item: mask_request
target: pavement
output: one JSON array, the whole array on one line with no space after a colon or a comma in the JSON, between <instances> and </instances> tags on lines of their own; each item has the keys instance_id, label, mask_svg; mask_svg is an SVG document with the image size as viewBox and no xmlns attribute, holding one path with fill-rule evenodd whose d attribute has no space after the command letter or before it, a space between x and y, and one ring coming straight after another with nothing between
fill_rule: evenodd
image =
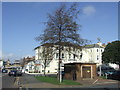
<instances>
[{"instance_id":1,"label":"pavement","mask_svg":"<svg viewBox=\"0 0 120 90\"><path fill-rule=\"evenodd\" d=\"M84 79L77 82L80 82L82 85L82 87L91 87L103 85L104 87L104 85L108 86L113 84L116 85L118 86L116 87L120 86L120 85L119 81L115 80L108 79L104 79L97 77L99 78L93 79ZM114 86L113 88L115 88Z\"/></svg>"},{"instance_id":2,"label":"pavement","mask_svg":"<svg viewBox=\"0 0 120 90\"><path fill-rule=\"evenodd\" d=\"M108 85L108 86L113 84L118 85L116 87L120 86L119 84L120 84L119 82L115 80L103 79L99 78L93 79L83 79L75 82L78 82L82 84L83 85L55 85L48 83L41 82L36 79L33 75L28 75L24 74L21 78L20 76L20 81L21 85L19 85L23 88L80 88L89 87L93 87L97 85L99 86L100 85Z\"/></svg>"}]
</instances>

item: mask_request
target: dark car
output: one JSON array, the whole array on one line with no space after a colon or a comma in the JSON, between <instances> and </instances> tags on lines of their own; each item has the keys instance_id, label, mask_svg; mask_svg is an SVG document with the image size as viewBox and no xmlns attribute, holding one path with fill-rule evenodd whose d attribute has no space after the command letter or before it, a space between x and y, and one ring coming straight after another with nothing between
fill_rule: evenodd
<instances>
[{"instance_id":1,"label":"dark car","mask_svg":"<svg viewBox=\"0 0 120 90\"><path fill-rule=\"evenodd\" d=\"M107 70L103 73L106 75L107 73L107 75L111 75L117 71L115 70Z\"/></svg>"},{"instance_id":2,"label":"dark car","mask_svg":"<svg viewBox=\"0 0 120 90\"><path fill-rule=\"evenodd\" d=\"M101 73L102 76L106 76L107 74L107 76L112 74L117 70L111 69L107 69L109 70L102 70ZM100 72L99 70L97 73L98 77L100 73Z\"/></svg>"},{"instance_id":3,"label":"dark car","mask_svg":"<svg viewBox=\"0 0 120 90\"><path fill-rule=\"evenodd\" d=\"M17 76L22 76L22 70L17 70Z\"/></svg>"},{"instance_id":4,"label":"dark car","mask_svg":"<svg viewBox=\"0 0 120 90\"><path fill-rule=\"evenodd\" d=\"M9 70L3 69L2 68L2 73L7 73L8 71Z\"/></svg>"},{"instance_id":5,"label":"dark car","mask_svg":"<svg viewBox=\"0 0 120 90\"><path fill-rule=\"evenodd\" d=\"M12 70L7 74L10 76L16 76L16 74L17 70Z\"/></svg>"},{"instance_id":6,"label":"dark car","mask_svg":"<svg viewBox=\"0 0 120 90\"><path fill-rule=\"evenodd\" d=\"M109 76L110 79L119 80L120 82L120 71L116 71L110 75Z\"/></svg>"},{"instance_id":7,"label":"dark car","mask_svg":"<svg viewBox=\"0 0 120 90\"><path fill-rule=\"evenodd\" d=\"M11 76L22 76L22 71L18 70L11 70L8 75Z\"/></svg>"}]
</instances>

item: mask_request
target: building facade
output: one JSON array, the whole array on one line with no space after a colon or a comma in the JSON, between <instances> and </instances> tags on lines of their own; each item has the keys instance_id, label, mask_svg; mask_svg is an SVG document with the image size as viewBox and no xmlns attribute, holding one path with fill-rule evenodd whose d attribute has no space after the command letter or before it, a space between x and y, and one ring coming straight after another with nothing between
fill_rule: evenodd
<instances>
[{"instance_id":1,"label":"building facade","mask_svg":"<svg viewBox=\"0 0 120 90\"><path fill-rule=\"evenodd\" d=\"M42 66L40 60L32 60L34 61L30 61L24 66L23 70L25 70L23 72L28 74L37 73L41 73L42 71L43 64Z\"/></svg>"},{"instance_id":2,"label":"building facade","mask_svg":"<svg viewBox=\"0 0 120 90\"><path fill-rule=\"evenodd\" d=\"M3 60L0 60L0 72L2 70L4 66L3 65Z\"/></svg>"},{"instance_id":3,"label":"building facade","mask_svg":"<svg viewBox=\"0 0 120 90\"><path fill-rule=\"evenodd\" d=\"M83 78L91 78L92 79L97 77L96 72L96 63L67 63L69 64L65 64L64 67L64 76L62 76L66 79L73 80L81 80Z\"/></svg>"},{"instance_id":4,"label":"building facade","mask_svg":"<svg viewBox=\"0 0 120 90\"><path fill-rule=\"evenodd\" d=\"M103 52L105 47L101 44L103 43L98 42L100 43L90 45L82 46L83 47L79 46L76 47L72 46L66 45L62 47L61 54L61 59L63 67L65 65L63 64L72 63L76 63L74 62L81 63L96 63L97 65L98 66L102 64L102 52ZM53 73L57 73L58 71L59 54L58 46L59 45L53 45L52 48L54 55L53 53L52 58L51 60L47 66L46 68L46 72ZM35 60L40 60L42 64L43 61L44 63L43 56L42 58L43 54L44 49L45 51L44 47L47 45L48 46L49 44L44 44L46 45L42 45L35 48ZM40 71L44 71L44 68L40 68L43 69ZM61 68L64 69L64 67Z\"/></svg>"}]
</instances>

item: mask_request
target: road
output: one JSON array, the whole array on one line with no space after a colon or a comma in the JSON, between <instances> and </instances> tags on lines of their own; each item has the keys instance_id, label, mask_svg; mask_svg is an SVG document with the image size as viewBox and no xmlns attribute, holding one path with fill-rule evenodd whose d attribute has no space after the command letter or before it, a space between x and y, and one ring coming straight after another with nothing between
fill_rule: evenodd
<instances>
[{"instance_id":1,"label":"road","mask_svg":"<svg viewBox=\"0 0 120 90\"><path fill-rule=\"evenodd\" d=\"M93 86L89 86L88 88L108 88L108 89L118 88L118 84L114 83L114 84L101 84L101 85L93 85ZM87 87L86 88L87 88Z\"/></svg>"},{"instance_id":2,"label":"road","mask_svg":"<svg viewBox=\"0 0 120 90\"><path fill-rule=\"evenodd\" d=\"M0 71L0 90L2 89L2 73Z\"/></svg>"},{"instance_id":3,"label":"road","mask_svg":"<svg viewBox=\"0 0 120 90\"><path fill-rule=\"evenodd\" d=\"M14 77L10 77L6 74L3 74L2 77L2 88L15 88L14 83Z\"/></svg>"},{"instance_id":4,"label":"road","mask_svg":"<svg viewBox=\"0 0 120 90\"><path fill-rule=\"evenodd\" d=\"M84 85L86 86L72 86L74 87L69 86L61 87L57 85L55 87L55 85L50 86L47 86L50 84L45 83L47 84L43 84L43 82L38 81L33 77L35 76L24 74L23 75L21 78L21 84L26 86L26 88L33 88L36 90L38 89L35 89L36 88L44 88L51 87L52 88L52 86L54 87L53 88L101 88L105 90L107 88L109 90L111 90L111 87L113 89L114 88L118 89L118 83L110 82L112 83L106 82L102 83L104 82L96 84L88 86Z\"/></svg>"}]
</instances>

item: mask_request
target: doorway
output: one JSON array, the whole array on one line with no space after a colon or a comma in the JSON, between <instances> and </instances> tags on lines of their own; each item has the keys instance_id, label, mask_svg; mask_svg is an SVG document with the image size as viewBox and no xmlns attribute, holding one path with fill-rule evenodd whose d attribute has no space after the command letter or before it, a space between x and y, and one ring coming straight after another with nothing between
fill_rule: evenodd
<instances>
[{"instance_id":1,"label":"doorway","mask_svg":"<svg viewBox=\"0 0 120 90\"><path fill-rule=\"evenodd\" d=\"M82 68L83 78L91 78L91 66L83 66Z\"/></svg>"}]
</instances>

